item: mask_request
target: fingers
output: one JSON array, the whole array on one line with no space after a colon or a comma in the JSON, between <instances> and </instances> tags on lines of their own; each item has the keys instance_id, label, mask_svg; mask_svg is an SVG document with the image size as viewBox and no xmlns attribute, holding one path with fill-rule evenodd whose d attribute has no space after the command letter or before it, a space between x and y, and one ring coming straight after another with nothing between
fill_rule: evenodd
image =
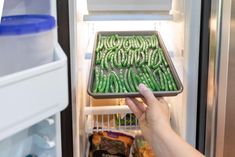
<instances>
[{"instance_id":1,"label":"fingers","mask_svg":"<svg viewBox=\"0 0 235 157\"><path fill-rule=\"evenodd\" d=\"M151 105L155 103L157 100L150 89L145 86L144 84L140 84L139 87L139 91L141 94L142 95L143 95L147 103L145 104L150 105Z\"/></svg>"},{"instance_id":2,"label":"fingers","mask_svg":"<svg viewBox=\"0 0 235 157\"><path fill-rule=\"evenodd\" d=\"M132 100L133 99L127 98L125 99L126 103L138 119L139 118L143 115L143 113Z\"/></svg>"},{"instance_id":3,"label":"fingers","mask_svg":"<svg viewBox=\"0 0 235 157\"><path fill-rule=\"evenodd\" d=\"M143 112L145 112L147 107L141 102L137 101L139 100L132 98L131 99L139 109Z\"/></svg>"}]
</instances>

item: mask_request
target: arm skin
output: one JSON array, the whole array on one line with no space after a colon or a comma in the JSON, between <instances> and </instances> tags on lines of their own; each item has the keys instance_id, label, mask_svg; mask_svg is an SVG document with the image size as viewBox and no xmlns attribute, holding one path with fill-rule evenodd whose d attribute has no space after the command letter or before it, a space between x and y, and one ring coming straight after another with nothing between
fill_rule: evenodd
<instances>
[{"instance_id":1,"label":"arm skin","mask_svg":"<svg viewBox=\"0 0 235 157\"><path fill-rule=\"evenodd\" d=\"M163 98L156 98L153 94L150 89L149 89L144 85L140 83L139 90L143 98L142 99L144 103L132 98L126 98L126 102L129 107L133 112L139 120L140 127L145 138L151 146L154 152L157 157L205 157L203 155L190 145L187 143L179 136L174 132L170 125L170 116L169 109L167 104Z\"/></svg>"}]
</instances>

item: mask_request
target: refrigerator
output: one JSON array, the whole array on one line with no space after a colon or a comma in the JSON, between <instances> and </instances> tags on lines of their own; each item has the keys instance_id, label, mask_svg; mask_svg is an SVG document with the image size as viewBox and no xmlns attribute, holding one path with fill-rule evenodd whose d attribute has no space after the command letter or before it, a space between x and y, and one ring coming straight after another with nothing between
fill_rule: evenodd
<instances>
[{"instance_id":1,"label":"refrigerator","mask_svg":"<svg viewBox=\"0 0 235 157\"><path fill-rule=\"evenodd\" d=\"M233 68L233 20L234 0L225 1L217 0L202 1L184 0L147 0L143 2L134 0L127 0L123 2L115 0L40 0L5 0L3 7L3 15L30 14L46 14L54 16L57 21L57 26L54 43L55 55L53 62L6 76L0 77L0 99L1 103L0 126L0 156L7 157L23 157L31 154L43 157L79 157L88 156L89 148L88 135L98 131L117 131L126 132L133 135L140 133L138 122L133 126L115 124L115 116L122 117L131 112L122 99L95 100L87 94L87 86L91 61L96 33L100 31L159 31L183 85L184 89L182 93L173 97L165 97L170 107L172 128L185 140L208 157L234 156L233 147L234 141L233 128Z\"/></svg>"}]
</instances>

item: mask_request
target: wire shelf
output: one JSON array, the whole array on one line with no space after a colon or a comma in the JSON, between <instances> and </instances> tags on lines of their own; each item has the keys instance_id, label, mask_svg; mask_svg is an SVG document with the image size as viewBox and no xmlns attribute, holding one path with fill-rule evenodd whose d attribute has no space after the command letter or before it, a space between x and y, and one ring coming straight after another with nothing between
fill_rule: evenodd
<instances>
[{"instance_id":1,"label":"wire shelf","mask_svg":"<svg viewBox=\"0 0 235 157\"><path fill-rule=\"evenodd\" d=\"M139 132L140 129L138 124L138 120L137 119L129 108L125 105L121 106L112 106L92 107L87 107L85 108L86 126L86 132L89 133L103 131L116 131L114 130L129 132Z\"/></svg>"}]
</instances>

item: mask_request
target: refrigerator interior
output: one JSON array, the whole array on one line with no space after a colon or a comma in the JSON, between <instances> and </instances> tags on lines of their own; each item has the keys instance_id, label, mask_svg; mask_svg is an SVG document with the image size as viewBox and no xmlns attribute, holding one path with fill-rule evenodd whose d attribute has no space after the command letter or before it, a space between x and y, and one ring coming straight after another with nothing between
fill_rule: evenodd
<instances>
[{"instance_id":1,"label":"refrigerator interior","mask_svg":"<svg viewBox=\"0 0 235 157\"><path fill-rule=\"evenodd\" d=\"M75 12L78 20L76 26L77 33L75 35L77 39L77 63L76 67L77 73L77 85L76 104L74 107L75 120L76 124L74 128L75 146L75 157L87 155L88 145L88 136L94 131L112 130L128 132L132 134L136 134L141 133L137 125L130 125L126 124L122 126L116 124L115 122L116 116L124 117L124 115L131 112L123 99L101 100L96 100L88 96L87 91L87 83L89 75L89 71L95 36L96 32L101 31L159 31L168 50L171 58L184 87L183 93L173 97L165 97L170 107L171 113L171 123L174 130L188 142L194 146L195 146L196 136L196 123L197 101L197 89L198 67L199 46L200 24L200 1L186 0L173 0L170 12L166 15L161 16L161 14L149 20L149 16L140 11L141 20L130 20L132 16L109 12L111 14L107 17L106 15L90 16L87 7L86 1L77 1L77 9ZM124 20L115 20L117 19L126 19ZM90 21L86 21L86 19L90 19ZM132 19L136 18L134 15Z\"/></svg>"},{"instance_id":2,"label":"refrigerator interior","mask_svg":"<svg viewBox=\"0 0 235 157\"><path fill-rule=\"evenodd\" d=\"M1 110L2 112L0 117L3 121L0 126L0 156L5 157L24 157L31 154L40 157L61 157L61 131L60 111L64 109L68 104L67 66L67 59L63 51L57 41L57 31L53 31L54 58L52 62L27 69L22 70L15 73L11 73L6 76L0 76L0 84ZM41 1L33 0L5 0L3 8L2 16L28 14L44 14L54 16L55 20L57 18L56 7L56 1L52 0L45 0Z\"/></svg>"}]
</instances>

